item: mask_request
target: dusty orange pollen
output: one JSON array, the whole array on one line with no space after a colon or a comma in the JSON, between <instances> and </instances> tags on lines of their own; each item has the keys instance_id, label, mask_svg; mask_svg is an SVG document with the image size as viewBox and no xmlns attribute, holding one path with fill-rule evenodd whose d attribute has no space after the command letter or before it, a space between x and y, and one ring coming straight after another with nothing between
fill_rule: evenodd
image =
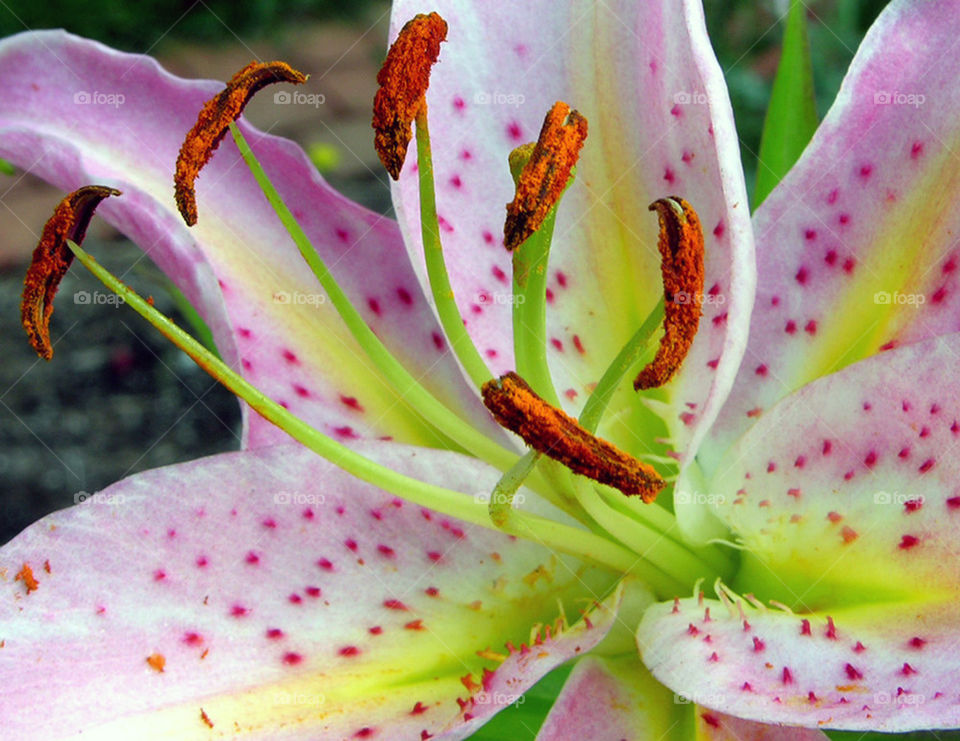
<instances>
[{"instance_id":1,"label":"dusty orange pollen","mask_svg":"<svg viewBox=\"0 0 960 741\"><path fill-rule=\"evenodd\" d=\"M15 577L15 581L21 581L23 582L28 594L38 589L39 583L33 575L32 569L28 563L24 563Z\"/></svg>"},{"instance_id":2,"label":"dusty orange pollen","mask_svg":"<svg viewBox=\"0 0 960 741\"><path fill-rule=\"evenodd\" d=\"M150 667L159 673L165 672L164 671L166 660L163 654L154 653L146 658L146 661Z\"/></svg>"},{"instance_id":3,"label":"dusty orange pollen","mask_svg":"<svg viewBox=\"0 0 960 741\"><path fill-rule=\"evenodd\" d=\"M615 488L627 495L638 495L646 502L652 502L665 485L664 481L651 466L643 463L604 440L591 434L563 411L550 405L535 393L523 379L514 372L483 384L482 393L484 402L499 424L517 434L532 448L563 464L574 472Z\"/></svg>"},{"instance_id":4,"label":"dusty orange pollen","mask_svg":"<svg viewBox=\"0 0 960 741\"><path fill-rule=\"evenodd\" d=\"M267 85L278 82L287 82L299 84L306 82L307 76L283 62L274 61L265 63L252 62L236 73L227 84L226 88L204 105L200 112L196 123L187 134L178 156L175 175L175 199L179 210L187 225L192 226L197 223L197 213L194 183L200 171L209 160L226 133L230 124L238 118L253 95Z\"/></svg>"},{"instance_id":5,"label":"dusty orange pollen","mask_svg":"<svg viewBox=\"0 0 960 741\"><path fill-rule=\"evenodd\" d=\"M428 15L419 14L406 23L389 49L386 59L377 76L379 87L374 100L372 125L375 131L374 144L382 163L394 180L399 178L412 135L411 124L425 106L425 95L428 88L431 68L438 58L441 43L445 40L448 28L446 21L434 11Z\"/></svg>"},{"instance_id":6,"label":"dusty orange pollen","mask_svg":"<svg viewBox=\"0 0 960 741\"><path fill-rule=\"evenodd\" d=\"M546 116L538 140L518 179L514 200L508 205L504 231L504 244L510 252L517 248L539 228L564 191L587 135L587 120L575 110L571 110L566 103L557 101Z\"/></svg>"},{"instance_id":7,"label":"dusty orange pollen","mask_svg":"<svg viewBox=\"0 0 960 741\"><path fill-rule=\"evenodd\" d=\"M212 722L207 714L202 707L200 710L200 716L203 723L209 728L213 728L214 726L213 722Z\"/></svg>"},{"instance_id":8,"label":"dusty orange pollen","mask_svg":"<svg viewBox=\"0 0 960 741\"><path fill-rule=\"evenodd\" d=\"M704 240L699 218L688 202L676 196L657 200L649 208L658 212L660 224L658 247L661 257L661 268L664 291L664 331L656 356L640 373L634 381L635 390L655 388L666 384L681 366L693 342L699 327L705 277L704 270Z\"/></svg>"},{"instance_id":9,"label":"dusty orange pollen","mask_svg":"<svg viewBox=\"0 0 960 741\"><path fill-rule=\"evenodd\" d=\"M89 185L75 190L62 200L44 227L40 240L33 253L32 260L25 277L21 306L21 322L32 346L41 357L49 361L53 355L53 348L50 340L49 327L54 308L53 301L61 281L72 263L74 255L66 244L68 239L78 244L82 243L89 223L99 203L106 197L120 195L120 191L105 186Z\"/></svg>"}]
</instances>

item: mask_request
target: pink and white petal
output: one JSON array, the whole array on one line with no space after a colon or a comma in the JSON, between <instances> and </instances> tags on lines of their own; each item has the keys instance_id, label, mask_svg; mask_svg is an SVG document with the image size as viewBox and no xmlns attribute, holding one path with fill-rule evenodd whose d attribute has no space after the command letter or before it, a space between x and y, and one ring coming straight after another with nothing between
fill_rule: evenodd
<instances>
[{"instance_id":1,"label":"pink and white petal","mask_svg":"<svg viewBox=\"0 0 960 741\"><path fill-rule=\"evenodd\" d=\"M577 662L539 732L536 741L562 741L566 739L672 739L689 738L684 732L690 725L690 707L686 698L679 698L652 677L635 653L629 656L617 658L586 657Z\"/></svg>"},{"instance_id":2,"label":"pink and white petal","mask_svg":"<svg viewBox=\"0 0 960 741\"><path fill-rule=\"evenodd\" d=\"M663 195L678 194L690 201L703 219L707 240L707 277L703 327L687 363L689 371L670 389L670 435L681 450L694 444L721 404L742 354L753 294L752 236L734 125L723 77L711 50L699 3L574 2L563 5L537 1L516 5L474 2L405 0L394 4L392 32L415 13L437 9L451 26L428 90L441 231L457 301L472 336L497 373L513 368L510 301L497 300L510 292L511 259L501 244L505 205L514 195L506 157L512 148L536 138L544 116L554 101L562 98L588 118L590 129L575 182L561 203L552 250L548 302L549 357L556 384L571 413L578 410L605 368L662 296L656 219L646 206ZM424 276L414 155L410 157L393 195L402 230L422 281ZM635 396L623 396L623 403L639 407Z\"/></svg>"},{"instance_id":3,"label":"pink and white petal","mask_svg":"<svg viewBox=\"0 0 960 741\"><path fill-rule=\"evenodd\" d=\"M568 614L610 592L616 578L540 548L412 506L350 477L299 446L285 445L227 454L141 474L114 485L84 503L41 520L0 550L0 682L4 687L0 710L5 734L20 738L57 738L83 732L85 738L208 738L212 735L258 738L409 738L446 729L463 717L457 700L470 697L462 678L495 667L507 641L518 645L543 625L556 623L560 601ZM378 443L357 443L368 456L410 475L468 489L493 485L498 473L456 454ZM611 618L594 616L596 631L574 625L556 644L555 659L562 661L576 645L585 650L602 638ZM501 666L518 694L558 662L526 665L514 657ZM30 591L21 569L29 564L38 584Z\"/></svg>"},{"instance_id":4,"label":"pink and white petal","mask_svg":"<svg viewBox=\"0 0 960 741\"><path fill-rule=\"evenodd\" d=\"M829 741L829 737L821 731L817 729L778 725L752 721L709 710L697 708L697 741Z\"/></svg>"},{"instance_id":5,"label":"pink and white petal","mask_svg":"<svg viewBox=\"0 0 960 741\"><path fill-rule=\"evenodd\" d=\"M696 739L702 741L827 741L827 737L819 730L769 725L734 717L699 706L701 700L694 694L675 693L655 679L636 655L620 658L598 658L590 656L578 661L537 736L537 741L563 741L567 739L628 739L632 741L660 741L666 739ZM717 692L706 696L707 701L716 700Z\"/></svg>"},{"instance_id":6,"label":"pink and white petal","mask_svg":"<svg viewBox=\"0 0 960 741\"><path fill-rule=\"evenodd\" d=\"M798 613L691 598L671 604L661 603L646 612L637 633L643 659L655 677L676 692L693 697L711 709L750 720L823 728L895 732L960 726L960 702L957 697L955 656L958 643L955 603L874 604L830 613Z\"/></svg>"},{"instance_id":7,"label":"pink and white petal","mask_svg":"<svg viewBox=\"0 0 960 741\"><path fill-rule=\"evenodd\" d=\"M719 471L703 493L713 512L727 525L744 549L740 575L733 586L808 611L861 602L947 599L960 591L960 539L956 536L960 513L960 461L955 453L960 436L960 387L943 369L956 367L960 354L960 334L953 334L881 353L806 386L770 409L731 449Z\"/></svg>"},{"instance_id":8,"label":"pink and white petal","mask_svg":"<svg viewBox=\"0 0 960 741\"><path fill-rule=\"evenodd\" d=\"M955 155L960 138L960 91L954 83L960 64L955 42L960 31L960 1L917 2L891 1L863 41L834 104L799 161L755 214L759 287L747 353L734 392L710 443L708 468L717 464L729 444L762 412L803 384L890 346L901 345L960 329L960 255L955 236L960 224L954 204L960 196L960 181L956 177Z\"/></svg>"},{"instance_id":9,"label":"pink and white petal","mask_svg":"<svg viewBox=\"0 0 960 741\"><path fill-rule=\"evenodd\" d=\"M439 441L383 381L351 338L267 203L231 141L225 141L198 180L199 225L191 230L182 223L173 200L172 175L179 148L204 101L223 88L220 82L179 80L146 56L121 53L65 33L46 31L16 35L0 42L0 156L68 191L92 181L117 187L125 193L98 212L136 242L175 281L212 327L220 353L252 382L318 428L343 439L382 435L434 445ZM410 268L395 224L342 198L321 179L298 146L243 126L258 157L334 274L386 344L419 377L425 377L445 402L480 421L486 418L475 393L465 385ZM289 439L255 415L247 419L245 439L250 446Z\"/></svg>"},{"instance_id":10,"label":"pink and white petal","mask_svg":"<svg viewBox=\"0 0 960 741\"><path fill-rule=\"evenodd\" d=\"M518 701L524 692L549 671L567 661L584 655L598 644L613 626L616 621L623 590L619 587L602 602L596 602L578 623L570 628L557 630L548 625L531 637L530 644L511 650L509 657L495 671L483 673L480 684L462 703L462 714L448 728L459 733L476 731L496 713Z\"/></svg>"}]
</instances>

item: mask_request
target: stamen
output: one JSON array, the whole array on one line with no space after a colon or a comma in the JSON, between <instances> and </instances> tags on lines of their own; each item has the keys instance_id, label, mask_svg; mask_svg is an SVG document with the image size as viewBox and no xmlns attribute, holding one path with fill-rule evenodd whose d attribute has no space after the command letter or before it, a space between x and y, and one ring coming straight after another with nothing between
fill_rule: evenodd
<instances>
[{"instance_id":1,"label":"stamen","mask_svg":"<svg viewBox=\"0 0 960 741\"><path fill-rule=\"evenodd\" d=\"M689 203L677 196L656 200L649 208L658 212L660 223L658 247L662 257L661 268L664 290L664 332L655 358L641 372L634 381L635 391L656 388L666 384L680 367L692 344L699 326L704 283L704 244L702 230L698 216Z\"/></svg>"},{"instance_id":2,"label":"stamen","mask_svg":"<svg viewBox=\"0 0 960 741\"><path fill-rule=\"evenodd\" d=\"M270 84L283 81L299 84L306 82L308 77L283 62L275 61L266 63L252 62L235 74L222 92L207 102L200 112L196 124L188 133L180 150L176 165L175 182L175 197L180 213L189 227L197 223L197 214L194 184L196 177L218 147L230 124L240 116L249 100L261 89Z\"/></svg>"},{"instance_id":3,"label":"stamen","mask_svg":"<svg viewBox=\"0 0 960 741\"><path fill-rule=\"evenodd\" d=\"M61 281L71 265L74 256L66 244L67 239L82 244L89 223L97 207L102 200L112 195L121 195L120 191L106 186L87 185L67 195L56 208L45 226L24 280L24 288L21 305L21 321L31 344L39 356L47 360L52 359L53 349L49 334L49 326L53 311L53 301Z\"/></svg>"},{"instance_id":4,"label":"stamen","mask_svg":"<svg viewBox=\"0 0 960 741\"><path fill-rule=\"evenodd\" d=\"M438 58L440 43L445 40L448 28L445 20L438 13L427 14L419 14L405 24L389 50L385 61L377 76L380 87L375 97L372 126L375 130L375 147L384 166L395 181L399 178L412 134L411 124L425 105L425 96L429 83L430 70Z\"/></svg>"},{"instance_id":5,"label":"stamen","mask_svg":"<svg viewBox=\"0 0 960 741\"><path fill-rule=\"evenodd\" d=\"M421 506L484 527L491 527L487 507L476 499L446 488L417 480L381 465L316 430L251 384L105 269L71 241L70 246L79 261L111 290L123 298L126 304L142 316L214 378L247 403L258 413L320 456L360 479ZM505 529L508 533L622 572L637 571L637 554L591 531L514 509ZM685 580L666 577L652 572L651 577L659 580L662 592L668 593Z\"/></svg>"},{"instance_id":6,"label":"stamen","mask_svg":"<svg viewBox=\"0 0 960 741\"><path fill-rule=\"evenodd\" d=\"M652 502L666 484L654 469L620 450L610 443L589 433L563 411L548 404L533 391L521 377L513 372L485 383L482 391L484 403L501 425L519 435L530 447L559 462L574 472L615 488L627 495L638 495L646 502Z\"/></svg>"},{"instance_id":7,"label":"stamen","mask_svg":"<svg viewBox=\"0 0 960 741\"><path fill-rule=\"evenodd\" d=\"M514 199L507 207L507 215L504 231L504 243L508 250L513 251L523 243L531 234L538 230L564 191L587 134L587 120L575 110L571 110L565 102L557 101L546 116L538 140L519 178Z\"/></svg>"}]
</instances>

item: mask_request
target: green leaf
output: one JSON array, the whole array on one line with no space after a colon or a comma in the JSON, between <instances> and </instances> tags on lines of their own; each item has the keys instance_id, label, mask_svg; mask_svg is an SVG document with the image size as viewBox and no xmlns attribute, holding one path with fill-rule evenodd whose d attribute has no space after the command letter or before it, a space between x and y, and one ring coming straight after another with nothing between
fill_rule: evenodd
<instances>
[{"instance_id":1,"label":"green leaf","mask_svg":"<svg viewBox=\"0 0 960 741\"><path fill-rule=\"evenodd\" d=\"M499 713L488 723L471 736L469 741L501 741L506 738L515 741L533 741L574 666L574 662L567 662L546 675L533 687L528 690L517 702Z\"/></svg>"},{"instance_id":2,"label":"green leaf","mask_svg":"<svg viewBox=\"0 0 960 741\"><path fill-rule=\"evenodd\" d=\"M761 140L756 186L754 191L753 208L757 208L799 158L818 125L809 41L807 33L804 4L799 0L792 0L787 19L780 62L772 91Z\"/></svg>"},{"instance_id":3,"label":"green leaf","mask_svg":"<svg viewBox=\"0 0 960 741\"><path fill-rule=\"evenodd\" d=\"M17 170L11 163L3 159L0 159L0 174L7 175L11 176L16 174Z\"/></svg>"}]
</instances>

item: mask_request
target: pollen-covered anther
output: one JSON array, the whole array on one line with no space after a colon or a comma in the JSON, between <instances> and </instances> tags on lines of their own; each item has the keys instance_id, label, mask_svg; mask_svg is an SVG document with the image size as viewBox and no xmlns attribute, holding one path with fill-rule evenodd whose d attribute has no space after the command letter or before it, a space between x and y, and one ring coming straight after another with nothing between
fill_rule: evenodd
<instances>
[{"instance_id":1,"label":"pollen-covered anther","mask_svg":"<svg viewBox=\"0 0 960 741\"><path fill-rule=\"evenodd\" d=\"M53 311L53 301L62 279L71 265L74 255L67 245L68 240L80 244L84 239L88 225L99 203L107 197L121 195L120 191L106 186L88 185L75 190L62 200L46 224L25 277L21 306L21 321L31 344L40 357L50 361L53 355L53 348L50 340L49 327Z\"/></svg>"},{"instance_id":2,"label":"pollen-covered anther","mask_svg":"<svg viewBox=\"0 0 960 741\"><path fill-rule=\"evenodd\" d=\"M507 215L504 228L504 243L509 251L515 250L540 227L561 196L568 183L587 134L587 119L575 110L571 110L565 102L557 101L546 116L539 137L518 179L514 199L507 207Z\"/></svg>"},{"instance_id":3,"label":"pollen-covered anther","mask_svg":"<svg viewBox=\"0 0 960 741\"><path fill-rule=\"evenodd\" d=\"M520 436L530 447L559 462L574 472L615 488L627 495L638 495L646 502L652 502L666 484L654 469L620 450L609 442L593 435L560 409L553 407L536 394L520 376L512 372L483 384L482 393L484 402L499 424Z\"/></svg>"},{"instance_id":4,"label":"pollen-covered anther","mask_svg":"<svg viewBox=\"0 0 960 741\"><path fill-rule=\"evenodd\" d=\"M658 246L661 256L661 269L664 288L664 332L655 357L640 373L634 381L635 391L659 387L667 383L681 366L693 342L699 326L704 284L704 241L700 220L690 204L681 198L674 196L655 201L649 208L658 212L660 225Z\"/></svg>"},{"instance_id":5,"label":"pollen-covered anther","mask_svg":"<svg viewBox=\"0 0 960 741\"><path fill-rule=\"evenodd\" d=\"M236 73L227 84L226 88L213 98L206 102L200 112L196 123L187 134L178 156L175 175L175 199L180 213L189 227L197 223L197 213L194 183L200 171L209 160L226 133L230 124L238 118L253 95L267 85L278 82L287 82L298 84L306 82L307 76L283 62L275 61L266 63L252 62Z\"/></svg>"},{"instance_id":6,"label":"pollen-covered anther","mask_svg":"<svg viewBox=\"0 0 960 741\"><path fill-rule=\"evenodd\" d=\"M431 68L438 58L441 43L445 40L448 28L446 22L438 13L418 14L406 23L389 49L386 59L377 76L379 87L374 100L372 125L375 130L374 144L381 161L394 180L399 178L412 135L411 128L413 122L424 106Z\"/></svg>"}]
</instances>

